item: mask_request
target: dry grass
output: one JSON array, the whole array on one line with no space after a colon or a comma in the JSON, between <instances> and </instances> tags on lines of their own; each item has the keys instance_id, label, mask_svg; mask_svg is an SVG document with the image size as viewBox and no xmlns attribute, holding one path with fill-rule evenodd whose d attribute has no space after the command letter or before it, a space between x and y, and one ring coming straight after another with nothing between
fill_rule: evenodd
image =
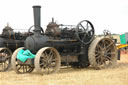
<instances>
[{"instance_id":1,"label":"dry grass","mask_svg":"<svg viewBox=\"0 0 128 85\"><path fill-rule=\"evenodd\" d=\"M61 69L59 73L51 75L40 75L36 73L36 71L30 74L25 74L21 75L17 74L13 71L5 72L1 72L0 75L0 85L128 85L128 53L126 56L126 54L121 57L121 61L118 61L117 65L113 68L110 68L102 70L94 70L94 69L90 67L85 69L74 69L70 68L66 69Z\"/></svg>"}]
</instances>

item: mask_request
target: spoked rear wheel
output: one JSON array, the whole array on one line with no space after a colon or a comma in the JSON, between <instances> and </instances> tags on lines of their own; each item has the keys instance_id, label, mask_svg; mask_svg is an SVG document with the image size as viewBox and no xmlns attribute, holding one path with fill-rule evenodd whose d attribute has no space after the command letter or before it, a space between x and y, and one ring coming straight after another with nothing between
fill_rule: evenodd
<instances>
[{"instance_id":1,"label":"spoked rear wheel","mask_svg":"<svg viewBox=\"0 0 128 85\"><path fill-rule=\"evenodd\" d=\"M94 38L96 39L90 44L88 56L89 56L89 61L92 66L97 69L107 68L108 67L115 64L117 59L117 50L115 45L113 41L109 38L102 38L96 37L98 38Z\"/></svg>"},{"instance_id":2,"label":"spoked rear wheel","mask_svg":"<svg viewBox=\"0 0 128 85\"><path fill-rule=\"evenodd\" d=\"M60 56L58 52L55 48L49 47L45 47L41 49L40 49L37 53L35 57L35 61L34 65L35 63L35 68L39 73L44 74L52 74L58 72L60 67L61 59L60 61Z\"/></svg>"},{"instance_id":3,"label":"spoked rear wheel","mask_svg":"<svg viewBox=\"0 0 128 85\"><path fill-rule=\"evenodd\" d=\"M17 55L20 50L24 48L22 47L17 49L16 49L13 54L12 57L11 61L13 70L17 73L19 74L30 73L34 70L34 66L27 64L23 63L15 57L17 56Z\"/></svg>"},{"instance_id":4,"label":"spoked rear wheel","mask_svg":"<svg viewBox=\"0 0 128 85\"><path fill-rule=\"evenodd\" d=\"M12 52L7 48L0 48L0 72L3 71L7 71L11 66L11 58Z\"/></svg>"}]
</instances>

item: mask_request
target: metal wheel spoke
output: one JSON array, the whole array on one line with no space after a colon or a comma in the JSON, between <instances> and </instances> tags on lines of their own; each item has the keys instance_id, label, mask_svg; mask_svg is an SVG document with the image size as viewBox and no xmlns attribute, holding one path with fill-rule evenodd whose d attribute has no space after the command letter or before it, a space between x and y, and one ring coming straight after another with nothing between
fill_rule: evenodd
<instances>
[{"instance_id":1,"label":"metal wheel spoke","mask_svg":"<svg viewBox=\"0 0 128 85\"><path fill-rule=\"evenodd\" d=\"M23 66L23 73L25 73L24 64Z\"/></svg>"},{"instance_id":2,"label":"metal wheel spoke","mask_svg":"<svg viewBox=\"0 0 128 85\"><path fill-rule=\"evenodd\" d=\"M93 32L92 28L89 32L91 32L89 33Z\"/></svg>"},{"instance_id":3,"label":"metal wheel spoke","mask_svg":"<svg viewBox=\"0 0 128 85\"><path fill-rule=\"evenodd\" d=\"M111 62L109 63L113 63L111 58L108 56L107 56L105 60Z\"/></svg>"},{"instance_id":4,"label":"metal wheel spoke","mask_svg":"<svg viewBox=\"0 0 128 85\"><path fill-rule=\"evenodd\" d=\"M106 56L106 58L108 61L112 61L112 59L108 56Z\"/></svg>"},{"instance_id":5,"label":"metal wheel spoke","mask_svg":"<svg viewBox=\"0 0 128 85\"><path fill-rule=\"evenodd\" d=\"M3 62L7 65L8 67L8 63L7 62Z\"/></svg>"},{"instance_id":6,"label":"metal wheel spoke","mask_svg":"<svg viewBox=\"0 0 128 85\"><path fill-rule=\"evenodd\" d=\"M101 60L101 65L104 64L105 61L103 57Z\"/></svg>"},{"instance_id":7,"label":"metal wheel spoke","mask_svg":"<svg viewBox=\"0 0 128 85\"><path fill-rule=\"evenodd\" d=\"M50 68L54 68L55 66L56 65L52 65L52 62L49 66Z\"/></svg>"},{"instance_id":8,"label":"metal wheel spoke","mask_svg":"<svg viewBox=\"0 0 128 85\"><path fill-rule=\"evenodd\" d=\"M96 60L102 57L98 56L97 55Z\"/></svg>"},{"instance_id":9,"label":"metal wheel spoke","mask_svg":"<svg viewBox=\"0 0 128 85\"><path fill-rule=\"evenodd\" d=\"M100 51L94 51L98 54L100 54L102 52Z\"/></svg>"},{"instance_id":10,"label":"metal wheel spoke","mask_svg":"<svg viewBox=\"0 0 128 85\"><path fill-rule=\"evenodd\" d=\"M54 69L51 63L48 65L48 74L50 74Z\"/></svg>"},{"instance_id":11,"label":"metal wheel spoke","mask_svg":"<svg viewBox=\"0 0 128 85\"><path fill-rule=\"evenodd\" d=\"M112 41L106 48L106 49L110 47L113 43Z\"/></svg>"},{"instance_id":12,"label":"metal wheel spoke","mask_svg":"<svg viewBox=\"0 0 128 85\"><path fill-rule=\"evenodd\" d=\"M46 51L44 53L46 58L48 58L48 55Z\"/></svg>"},{"instance_id":13,"label":"metal wheel spoke","mask_svg":"<svg viewBox=\"0 0 128 85\"><path fill-rule=\"evenodd\" d=\"M49 57L52 53L52 50L50 50L49 55Z\"/></svg>"},{"instance_id":14,"label":"metal wheel spoke","mask_svg":"<svg viewBox=\"0 0 128 85\"><path fill-rule=\"evenodd\" d=\"M6 59L10 59L12 57L10 56L6 56Z\"/></svg>"},{"instance_id":15,"label":"metal wheel spoke","mask_svg":"<svg viewBox=\"0 0 128 85\"><path fill-rule=\"evenodd\" d=\"M41 58L44 58L45 54L43 52L41 55Z\"/></svg>"},{"instance_id":16,"label":"metal wheel spoke","mask_svg":"<svg viewBox=\"0 0 128 85\"><path fill-rule=\"evenodd\" d=\"M97 52L95 55L95 57L99 55Z\"/></svg>"},{"instance_id":17,"label":"metal wheel spoke","mask_svg":"<svg viewBox=\"0 0 128 85\"><path fill-rule=\"evenodd\" d=\"M100 59L97 59L97 64L100 64Z\"/></svg>"},{"instance_id":18,"label":"metal wheel spoke","mask_svg":"<svg viewBox=\"0 0 128 85\"><path fill-rule=\"evenodd\" d=\"M42 62L47 62L47 60L45 59L43 59Z\"/></svg>"},{"instance_id":19,"label":"metal wheel spoke","mask_svg":"<svg viewBox=\"0 0 128 85\"><path fill-rule=\"evenodd\" d=\"M105 53L108 54L116 54L116 52L107 52L109 53Z\"/></svg>"},{"instance_id":20,"label":"metal wheel spoke","mask_svg":"<svg viewBox=\"0 0 128 85\"><path fill-rule=\"evenodd\" d=\"M102 49L101 45L96 46L101 50L103 50L103 47Z\"/></svg>"},{"instance_id":21,"label":"metal wheel spoke","mask_svg":"<svg viewBox=\"0 0 128 85\"><path fill-rule=\"evenodd\" d=\"M34 68L30 66L28 66L29 68L28 72L32 72Z\"/></svg>"},{"instance_id":22,"label":"metal wheel spoke","mask_svg":"<svg viewBox=\"0 0 128 85\"><path fill-rule=\"evenodd\" d=\"M40 62L40 67L46 67L47 65L47 63L46 62L42 62L41 64Z\"/></svg>"},{"instance_id":23,"label":"metal wheel spoke","mask_svg":"<svg viewBox=\"0 0 128 85\"><path fill-rule=\"evenodd\" d=\"M84 29L85 32L85 28L80 22L80 26Z\"/></svg>"},{"instance_id":24,"label":"metal wheel spoke","mask_svg":"<svg viewBox=\"0 0 128 85\"><path fill-rule=\"evenodd\" d=\"M49 60L53 60L52 59L54 55L53 53L52 53L49 58Z\"/></svg>"},{"instance_id":25,"label":"metal wheel spoke","mask_svg":"<svg viewBox=\"0 0 128 85\"><path fill-rule=\"evenodd\" d=\"M89 26L88 27L88 22L86 25L87 29L84 31L87 31Z\"/></svg>"},{"instance_id":26,"label":"metal wheel spoke","mask_svg":"<svg viewBox=\"0 0 128 85\"><path fill-rule=\"evenodd\" d=\"M25 66L26 68L26 73L28 70L27 69L27 65Z\"/></svg>"},{"instance_id":27,"label":"metal wheel spoke","mask_svg":"<svg viewBox=\"0 0 128 85\"><path fill-rule=\"evenodd\" d=\"M104 61L103 56L100 60L100 65L102 65Z\"/></svg>"},{"instance_id":28,"label":"metal wheel spoke","mask_svg":"<svg viewBox=\"0 0 128 85\"><path fill-rule=\"evenodd\" d=\"M20 65L21 66L18 68L16 69L20 70L22 66Z\"/></svg>"},{"instance_id":29,"label":"metal wheel spoke","mask_svg":"<svg viewBox=\"0 0 128 85\"><path fill-rule=\"evenodd\" d=\"M40 58L40 61L43 62L47 62L47 57L43 54L45 53L43 53ZM43 56L42 57L42 55L43 55Z\"/></svg>"},{"instance_id":30,"label":"metal wheel spoke","mask_svg":"<svg viewBox=\"0 0 128 85\"><path fill-rule=\"evenodd\" d=\"M107 66L106 61L103 62L103 63L105 67Z\"/></svg>"},{"instance_id":31,"label":"metal wheel spoke","mask_svg":"<svg viewBox=\"0 0 128 85\"><path fill-rule=\"evenodd\" d=\"M105 48L105 40L102 40L103 48L104 50Z\"/></svg>"},{"instance_id":32,"label":"metal wheel spoke","mask_svg":"<svg viewBox=\"0 0 128 85\"><path fill-rule=\"evenodd\" d=\"M42 62L41 64L40 62L40 66L44 65L44 62Z\"/></svg>"},{"instance_id":33,"label":"metal wheel spoke","mask_svg":"<svg viewBox=\"0 0 128 85\"><path fill-rule=\"evenodd\" d=\"M111 48L110 47L106 48L105 52L106 51L107 52L111 50Z\"/></svg>"},{"instance_id":34,"label":"metal wheel spoke","mask_svg":"<svg viewBox=\"0 0 128 85\"><path fill-rule=\"evenodd\" d=\"M34 69L35 68L29 65L27 65L28 69L27 67L27 73L29 73L33 71Z\"/></svg>"},{"instance_id":35,"label":"metal wheel spoke","mask_svg":"<svg viewBox=\"0 0 128 85\"><path fill-rule=\"evenodd\" d=\"M58 61L58 59L53 59L50 61L55 62L53 61Z\"/></svg>"},{"instance_id":36,"label":"metal wheel spoke","mask_svg":"<svg viewBox=\"0 0 128 85\"><path fill-rule=\"evenodd\" d=\"M44 64L43 66L44 68L47 67L47 64Z\"/></svg>"}]
</instances>

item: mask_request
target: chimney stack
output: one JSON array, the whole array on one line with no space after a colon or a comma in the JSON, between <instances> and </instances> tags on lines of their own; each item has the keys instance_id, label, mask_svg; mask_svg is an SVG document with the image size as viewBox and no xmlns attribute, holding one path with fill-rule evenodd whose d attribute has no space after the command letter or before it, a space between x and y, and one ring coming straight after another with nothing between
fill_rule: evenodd
<instances>
[{"instance_id":1,"label":"chimney stack","mask_svg":"<svg viewBox=\"0 0 128 85\"><path fill-rule=\"evenodd\" d=\"M35 27L34 31L35 33L39 33L40 35L41 31L41 24L40 26L41 21L40 18L41 20L40 11L41 6L33 6L34 19L34 29Z\"/></svg>"}]
</instances>

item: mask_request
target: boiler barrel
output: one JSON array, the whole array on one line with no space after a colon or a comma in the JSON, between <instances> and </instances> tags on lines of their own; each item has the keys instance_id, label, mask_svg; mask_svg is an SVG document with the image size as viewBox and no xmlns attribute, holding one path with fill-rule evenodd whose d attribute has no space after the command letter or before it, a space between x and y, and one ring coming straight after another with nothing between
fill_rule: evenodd
<instances>
[{"instance_id":1,"label":"boiler barrel","mask_svg":"<svg viewBox=\"0 0 128 85\"><path fill-rule=\"evenodd\" d=\"M74 41L70 41L66 40L68 41L64 40L49 40L49 37L48 37L44 35L32 35L34 36L30 36L26 39L25 44L25 48L30 50L32 53L35 53L40 49L44 47L52 47L56 48L59 52L63 52L66 51L64 52L69 51L67 52L71 51L75 50L74 51L76 50L79 51L80 49L80 42Z\"/></svg>"}]
</instances>

